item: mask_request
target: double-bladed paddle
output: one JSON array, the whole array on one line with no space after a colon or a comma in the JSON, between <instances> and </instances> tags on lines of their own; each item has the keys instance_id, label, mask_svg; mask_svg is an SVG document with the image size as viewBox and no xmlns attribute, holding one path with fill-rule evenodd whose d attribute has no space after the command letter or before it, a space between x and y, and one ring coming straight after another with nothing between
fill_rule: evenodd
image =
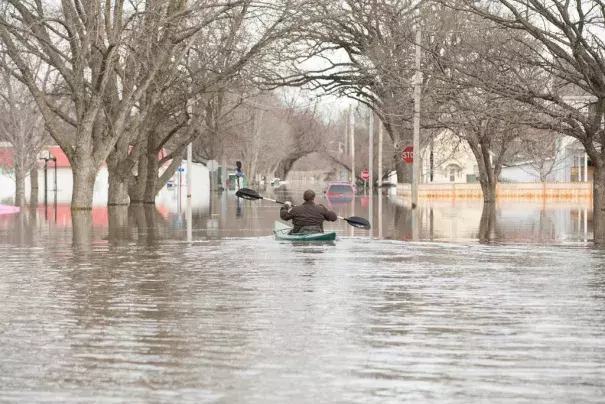
<instances>
[{"instance_id":1,"label":"double-bladed paddle","mask_svg":"<svg viewBox=\"0 0 605 404\"><path fill-rule=\"evenodd\" d=\"M258 194L258 192L252 189L244 188L240 188L236 193L237 197L249 200L265 200L274 202L280 204L285 204L285 202L280 201L262 196ZM365 218L354 216L347 218L336 216L340 219L347 221L351 226L362 229L369 230L371 227L370 223Z\"/></svg>"}]
</instances>

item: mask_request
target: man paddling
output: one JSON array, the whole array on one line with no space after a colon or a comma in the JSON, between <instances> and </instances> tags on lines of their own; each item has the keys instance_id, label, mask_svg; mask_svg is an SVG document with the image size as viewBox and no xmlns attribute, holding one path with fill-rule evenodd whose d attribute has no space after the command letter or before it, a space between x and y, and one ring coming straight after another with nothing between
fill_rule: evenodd
<instances>
[{"instance_id":1,"label":"man paddling","mask_svg":"<svg viewBox=\"0 0 605 404\"><path fill-rule=\"evenodd\" d=\"M302 205L292 206L292 202L286 200L280 211L280 218L285 221L292 220L293 230L289 233L298 233L298 234L323 232L323 224L324 220L333 222L337 220L337 216L335 212L329 210L321 204L314 204L315 194L313 190L306 190L303 195L304 202Z\"/></svg>"}]
</instances>

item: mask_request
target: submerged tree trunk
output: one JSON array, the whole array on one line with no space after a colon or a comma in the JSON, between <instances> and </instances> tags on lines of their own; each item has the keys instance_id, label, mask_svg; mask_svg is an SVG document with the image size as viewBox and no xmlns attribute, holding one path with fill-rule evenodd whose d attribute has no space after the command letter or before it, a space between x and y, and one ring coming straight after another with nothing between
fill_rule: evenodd
<instances>
[{"instance_id":1,"label":"submerged tree trunk","mask_svg":"<svg viewBox=\"0 0 605 404\"><path fill-rule=\"evenodd\" d=\"M144 199L147 176L147 169L148 159L147 152L140 154L137 163L137 172L136 176L134 176L129 184L129 188L128 191L130 199L131 204L139 203L143 203ZM141 146L146 152L146 138Z\"/></svg>"},{"instance_id":2,"label":"submerged tree trunk","mask_svg":"<svg viewBox=\"0 0 605 404\"><path fill-rule=\"evenodd\" d=\"M159 166L158 161L158 157L154 143L151 139L148 140L147 159L147 169L145 185L145 189L143 201L146 204L154 204L155 202L157 191L156 193L156 188L158 180L158 172Z\"/></svg>"},{"instance_id":3,"label":"submerged tree trunk","mask_svg":"<svg viewBox=\"0 0 605 404\"><path fill-rule=\"evenodd\" d=\"M15 164L15 178L16 184L15 201L15 205L21 207L25 205L25 169L19 164Z\"/></svg>"},{"instance_id":4,"label":"submerged tree trunk","mask_svg":"<svg viewBox=\"0 0 605 404\"><path fill-rule=\"evenodd\" d=\"M118 243L131 240L131 234L130 236L128 217L129 207L124 205L118 206L114 205L112 206L108 206L108 238L111 243Z\"/></svg>"},{"instance_id":5,"label":"submerged tree trunk","mask_svg":"<svg viewBox=\"0 0 605 404\"><path fill-rule=\"evenodd\" d=\"M602 161L598 161L598 160L593 160L594 164L593 192L593 231L595 244L605 244L605 172L603 172L605 167Z\"/></svg>"},{"instance_id":6,"label":"submerged tree trunk","mask_svg":"<svg viewBox=\"0 0 605 404\"><path fill-rule=\"evenodd\" d=\"M498 174L494 169L491 162L488 145L484 144L480 144L471 140L467 140L472 151L477 161L479 173L479 180L483 195L484 203L494 203L496 199L497 178Z\"/></svg>"},{"instance_id":7,"label":"submerged tree trunk","mask_svg":"<svg viewBox=\"0 0 605 404\"><path fill-rule=\"evenodd\" d=\"M38 201L39 195L38 172L37 166L34 166L30 172L30 205L31 205L30 209L34 212L37 208Z\"/></svg>"},{"instance_id":8,"label":"submerged tree trunk","mask_svg":"<svg viewBox=\"0 0 605 404\"><path fill-rule=\"evenodd\" d=\"M120 154L118 151L114 150L108 157L107 161L108 177L108 206L113 206L128 205L130 200L128 192L128 186L130 178L129 176L130 172L124 170L124 165L121 164L126 157Z\"/></svg>"},{"instance_id":9,"label":"submerged tree trunk","mask_svg":"<svg viewBox=\"0 0 605 404\"><path fill-rule=\"evenodd\" d=\"M88 210L92 209L94 185L96 180L97 171L90 160L86 160L82 163L73 165L73 189L71 205L71 210Z\"/></svg>"},{"instance_id":10,"label":"submerged tree trunk","mask_svg":"<svg viewBox=\"0 0 605 404\"><path fill-rule=\"evenodd\" d=\"M108 169L108 180L109 184L108 189L108 206L123 206L128 205L130 201L128 191L128 178L121 174L120 169Z\"/></svg>"},{"instance_id":11,"label":"submerged tree trunk","mask_svg":"<svg viewBox=\"0 0 605 404\"><path fill-rule=\"evenodd\" d=\"M82 247L86 248L91 246L92 238L92 214L91 210L86 209L74 210L74 205L72 205L72 210L71 214L72 220L72 241L74 247Z\"/></svg>"},{"instance_id":12,"label":"submerged tree trunk","mask_svg":"<svg viewBox=\"0 0 605 404\"><path fill-rule=\"evenodd\" d=\"M481 243L486 243L494 240L495 238L496 211L496 206L495 202L484 203L481 217L480 222L478 238Z\"/></svg>"}]
</instances>

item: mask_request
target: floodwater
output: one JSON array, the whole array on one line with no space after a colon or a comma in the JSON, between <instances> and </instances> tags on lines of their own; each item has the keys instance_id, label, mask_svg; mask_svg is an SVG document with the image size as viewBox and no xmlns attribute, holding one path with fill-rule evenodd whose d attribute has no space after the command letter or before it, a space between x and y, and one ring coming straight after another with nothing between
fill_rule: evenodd
<instances>
[{"instance_id":1,"label":"floodwater","mask_svg":"<svg viewBox=\"0 0 605 404\"><path fill-rule=\"evenodd\" d=\"M354 229L342 221L325 225L339 233L335 243L303 245L275 241L270 233L280 205L266 201L239 201L230 194L193 208L190 221L184 206L101 208L70 218L69 210L61 206L0 218L0 402L221 403L603 403L605 395L605 252L591 245L592 215L589 202L502 202L492 211L484 212L480 203L462 201L428 202L411 212L407 202L388 197L322 202L344 215L372 218L372 232ZM278 194L297 203L301 197Z\"/></svg>"}]
</instances>

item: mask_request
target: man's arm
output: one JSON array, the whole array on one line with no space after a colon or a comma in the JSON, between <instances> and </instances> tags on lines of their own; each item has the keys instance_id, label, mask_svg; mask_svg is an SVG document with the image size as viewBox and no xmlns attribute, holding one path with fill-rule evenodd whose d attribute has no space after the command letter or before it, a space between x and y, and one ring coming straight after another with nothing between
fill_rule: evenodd
<instances>
[{"instance_id":1,"label":"man's arm","mask_svg":"<svg viewBox=\"0 0 605 404\"><path fill-rule=\"evenodd\" d=\"M280 218L285 221L288 221L292 219L293 217L291 213L290 214L291 208L286 205L285 205L281 207L280 212Z\"/></svg>"},{"instance_id":2,"label":"man's arm","mask_svg":"<svg viewBox=\"0 0 605 404\"><path fill-rule=\"evenodd\" d=\"M322 205L320 205L323 211L322 213L323 215L325 220L333 222L337 220L337 214L334 212L328 209L324 206Z\"/></svg>"}]
</instances>

